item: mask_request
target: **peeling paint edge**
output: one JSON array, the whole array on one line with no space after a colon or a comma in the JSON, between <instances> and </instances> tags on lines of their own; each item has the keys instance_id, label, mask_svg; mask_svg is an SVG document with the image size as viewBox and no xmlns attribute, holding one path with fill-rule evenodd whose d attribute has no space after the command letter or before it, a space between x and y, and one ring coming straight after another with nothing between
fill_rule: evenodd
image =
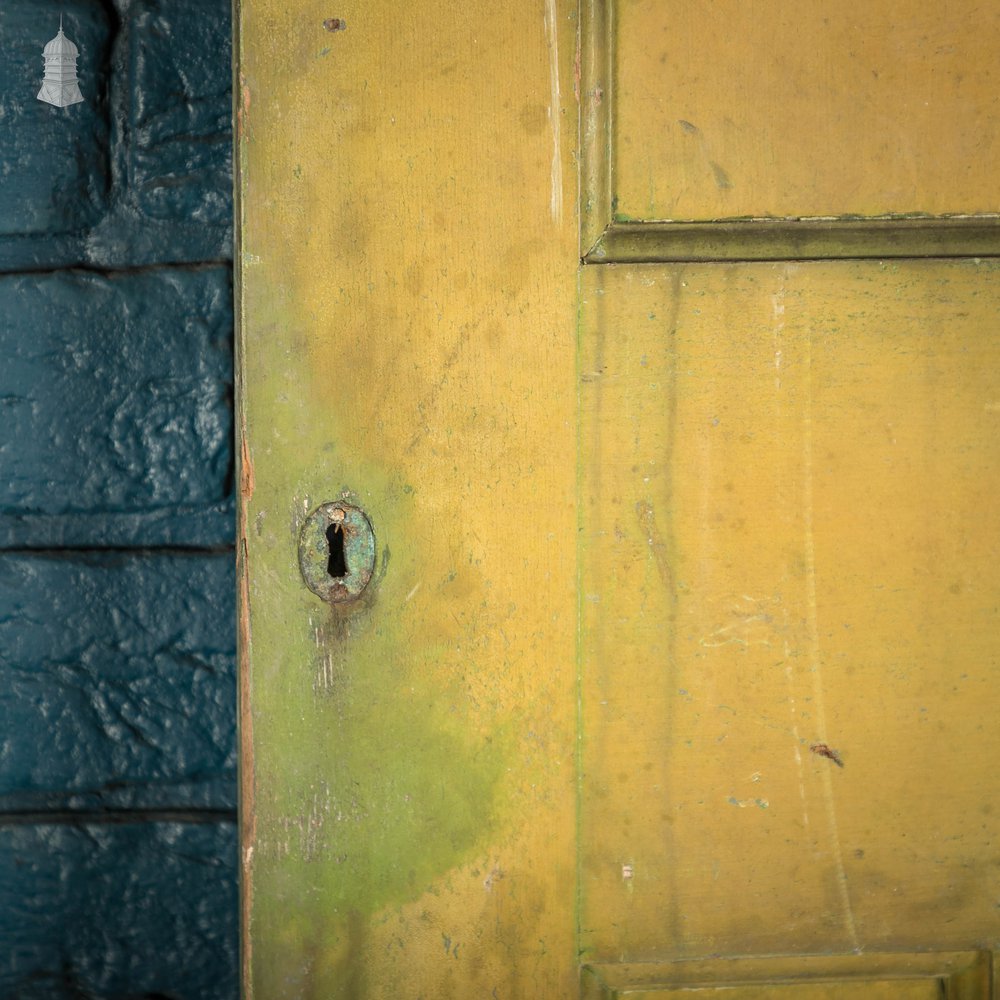
<instances>
[{"instance_id":1,"label":"peeling paint edge","mask_svg":"<svg viewBox=\"0 0 1000 1000\"><path fill-rule=\"evenodd\" d=\"M237 700L238 786L239 892L240 896L239 937L241 996L249 1000L253 995L251 921L253 905L252 863L256 839L255 774L253 747L251 661L251 640L248 535L249 506L255 486L253 465L247 431L245 388L245 345L243 277L244 261L243 231L244 209L241 195L245 166L242 149L247 139L250 94L242 73L245 60L242 44L242 0L232 0L233 50L232 81L234 129L233 136L234 271L233 280L234 308L234 349L237 481L239 485L236 501L237 517L237 653L238 679Z\"/></svg>"}]
</instances>

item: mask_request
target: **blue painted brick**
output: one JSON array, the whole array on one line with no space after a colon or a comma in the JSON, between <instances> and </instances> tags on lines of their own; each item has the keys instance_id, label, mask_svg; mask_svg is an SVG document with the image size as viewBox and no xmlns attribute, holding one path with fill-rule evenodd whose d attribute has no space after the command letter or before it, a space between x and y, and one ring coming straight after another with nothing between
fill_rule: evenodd
<instances>
[{"instance_id":1,"label":"blue painted brick","mask_svg":"<svg viewBox=\"0 0 1000 1000\"><path fill-rule=\"evenodd\" d=\"M147 823L139 825L30 825L0 826L0 996L14 1000L136 1000L153 996L175 1000L237 1000L237 844L234 824Z\"/></svg>"},{"instance_id":2,"label":"blue painted brick","mask_svg":"<svg viewBox=\"0 0 1000 1000\"><path fill-rule=\"evenodd\" d=\"M0 548L38 548L179 547L217 547L233 545L235 529L234 498L209 505L188 504L136 512L99 511L95 513L74 512L68 515L0 512Z\"/></svg>"},{"instance_id":3,"label":"blue painted brick","mask_svg":"<svg viewBox=\"0 0 1000 1000\"><path fill-rule=\"evenodd\" d=\"M0 149L4 152L0 180L0 235L29 234L53 235L86 229L100 218L107 205L109 161L109 124L106 84L107 55L112 33L104 5L89 0L3 0L0 11ZM36 100L43 76L43 47L57 34L60 13L64 14L65 33L80 49L78 71L84 103L61 109Z\"/></svg>"},{"instance_id":4,"label":"blue painted brick","mask_svg":"<svg viewBox=\"0 0 1000 1000\"><path fill-rule=\"evenodd\" d=\"M0 451L4 474L0 479L0 512L50 514L163 510L181 504L216 504L231 494L231 350L232 308L230 274L225 265L104 274L65 272L0 277Z\"/></svg>"},{"instance_id":5,"label":"blue painted brick","mask_svg":"<svg viewBox=\"0 0 1000 1000\"><path fill-rule=\"evenodd\" d=\"M235 590L232 554L159 554L139 553L0 554L0 812L20 809L235 807Z\"/></svg>"},{"instance_id":6,"label":"blue painted brick","mask_svg":"<svg viewBox=\"0 0 1000 1000\"><path fill-rule=\"evenodd\" d=\"M230 0L134 0L128 15L127 32L130 61L129 90L131 97L130 181L141 212L150 218L188 220L213 224L228 223L232 214L231 181L232 160Z\"/></svg>"}]
</instances>

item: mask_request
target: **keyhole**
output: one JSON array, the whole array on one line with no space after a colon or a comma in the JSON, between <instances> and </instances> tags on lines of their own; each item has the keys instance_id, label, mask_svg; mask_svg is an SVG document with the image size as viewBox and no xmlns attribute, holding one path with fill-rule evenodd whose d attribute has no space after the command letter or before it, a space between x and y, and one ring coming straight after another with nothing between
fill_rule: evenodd
<instances>
[{"instance_id":1,"label":"keyhole","mask_svg":"<svg viewBox=\"0 0 1000 1000\"><path fill-rule=\"evenodd\" d=\"M329 558L327 566L327 573L332 578L339 579L348 576L348 571L344 546L344 533L342 523L332 523L327 527L326 536L329 547Z\"/></svg>"},{"instance_id":2,"label":"keyhole","mask_svg":"<svg viewBox=\"0 0 1000 1000\"><path fill-rule=\"evenodd\" d=\"M340 606L358 599L371 581L375 567L376 539L371 523L364 511L350 503L330 501L320 505L308 515L300 530L298 555L299 567L306 586L322 600Z\"/></svg>"}]
</instances>

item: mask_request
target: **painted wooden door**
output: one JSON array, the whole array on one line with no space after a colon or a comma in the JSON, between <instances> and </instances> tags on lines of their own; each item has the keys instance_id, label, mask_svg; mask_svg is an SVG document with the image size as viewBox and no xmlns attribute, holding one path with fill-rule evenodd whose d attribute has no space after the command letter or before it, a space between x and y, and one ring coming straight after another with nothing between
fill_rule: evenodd
<instances>
[{"instance_id":1,"label":"painted wooden door","mask_svg":"<svg viewBox=\"0 0 1000 1000\"><path fill-rule=\"evenodd\" d=\"M653 997L693 988L743 997L988 997L1000 909L992 758L1000 649L1000 411L995 150L998 113L991 60L1000 39L1000 5L963 3L932 11L915 4L585 2L328 5L243 0L239 16L241 550L244 977L248 997ZM375 532L374 575L356 598L347 579L360 542L336 513ZM319 600L302 578L318 565L342 600Z\"/></svg>"}]
</instances>

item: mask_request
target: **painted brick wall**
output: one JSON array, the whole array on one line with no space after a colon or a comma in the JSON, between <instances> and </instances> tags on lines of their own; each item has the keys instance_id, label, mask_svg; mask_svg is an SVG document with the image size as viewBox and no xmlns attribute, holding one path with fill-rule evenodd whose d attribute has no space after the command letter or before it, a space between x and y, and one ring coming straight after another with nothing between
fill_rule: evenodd
<instances>
[{"instance_id":1,"label":"painted brick wall","mask_svg":"<svg viewBox=\"0 0 1000 1000\"><path fill-rule=\"evenodd\" d=\"M230 50L230 0L1 0L0 10L0 997L21 1000L59 998L229 1000L237 995L237 883L233 530ZM42 48L56 33L61 13L66 34L78 47L82 103L62 110L35 100L43 72Z\"/></svg>"}]
</instances>

